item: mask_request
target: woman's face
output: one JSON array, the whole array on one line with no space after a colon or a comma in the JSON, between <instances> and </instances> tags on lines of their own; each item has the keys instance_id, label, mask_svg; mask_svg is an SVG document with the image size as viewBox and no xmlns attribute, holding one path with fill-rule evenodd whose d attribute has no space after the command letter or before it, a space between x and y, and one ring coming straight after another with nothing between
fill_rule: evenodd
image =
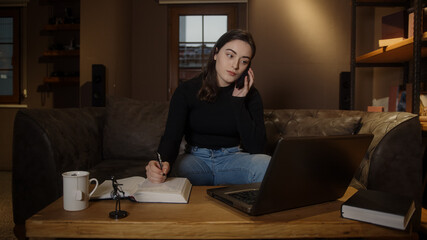
<instances>
[{"instance_id":1,"label":"woman's face","mask_svg":"<svg viewBox=\"0 0 427 240\"><path fill-rule=\"evenodd\" d=\"M214 56L216 62L215 69L216 67L218 85L221 87L225 87L231 84L236 81L247 67L251 60L252 52L250 45L246 42L239 40L232 40L224 45Z\"/></svg>"}]
</instances>

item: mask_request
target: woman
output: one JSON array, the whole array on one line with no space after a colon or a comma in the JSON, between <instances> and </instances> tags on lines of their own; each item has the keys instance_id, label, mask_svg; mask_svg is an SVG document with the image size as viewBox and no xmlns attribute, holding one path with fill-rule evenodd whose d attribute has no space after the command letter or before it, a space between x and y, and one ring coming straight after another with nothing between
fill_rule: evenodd
<instances>
[{"instance_id":1,"label":"woman","mask_svg":"<svg viewBox=\"0 0 427 240\"><path fill-rule=\"evenodd\" d=\"M171 175L188 178L193 185L245 184L243 183L261 182L269 162L270 156L262 154L265 142L265 129L263 117L263 105L258 91L253 87L254 81L254 72L249 67L256 51L255 44L250 33L242 30L231 30L220 37L211 52L205 71L198 77L180 84L175 91L171 100L169 113L165 131L158 148L158 152L164 162L161 168L158 161L150 161L146 167L147 177L151 182L158 183L164 182L173 163L173 170ZM187 141L186 154L181 158L176 160L183 135ZM248 75L244 79L244 86L240 89L235 86L235 82L248 67Z\"/></svg>"}]
</instances>

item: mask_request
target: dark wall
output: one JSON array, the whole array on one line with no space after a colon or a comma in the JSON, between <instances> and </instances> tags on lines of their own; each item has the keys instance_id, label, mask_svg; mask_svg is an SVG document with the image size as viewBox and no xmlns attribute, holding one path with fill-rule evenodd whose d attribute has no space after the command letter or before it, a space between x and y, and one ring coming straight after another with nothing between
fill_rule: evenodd
<instances>
[{"instance_id":1,"label":"dark wall","mask_svg":"<svg viewBox=\"0 0 427 240\"><path fill-rule=\"evenodd\" d=\"M167 45L168 41L167 30L167 9L166 5L160 5L153 1L142 1L134 0L132 10L132 61L132 90L131 94L132 98L143 100L167 100L167 78L168 74L167 63Z\"/></svg>"},{"instance_id":2,"label":"dark wall","mask_svg":"<svg viewBox=\"0 0 427 240\"><path fill-rule=\"evenodd\" d=\"M338 108L339 100L339 74L343 71L349 71L350 55L350 6L349 1L335 0L326 0L322 1L310 0L293 1L287 0L270 0L266 5L264 0L249 0L248 17L248 28L254 36L257 46L257 55L254 60L253 67L256 78L256 86L262 94L266 108ZM139 99L161 100L166 99L167 93L167 6L159 5L154 1L133 1L132 9L132 97Z\"/></svg>"}]
</instances>

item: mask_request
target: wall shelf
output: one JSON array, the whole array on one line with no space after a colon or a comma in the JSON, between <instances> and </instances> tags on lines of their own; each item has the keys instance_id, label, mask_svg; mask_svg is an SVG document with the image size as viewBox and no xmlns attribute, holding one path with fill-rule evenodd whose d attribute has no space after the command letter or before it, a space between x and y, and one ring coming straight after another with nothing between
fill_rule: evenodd
<instances>
[{"instance_id":1,"label":"wall shelf","mask_svg":"<svg viewBox=\"0 0 427 240\"><path fill-rule=\"evenodd\" d=\"M53 92L53 108L75 107L79 107L80 90L79 85L80 81L79 74L80 51L79 47L80 43L80 0L40 0L39 5L48 7L49 13L48 21L45 25L41 26L40 35L48 37L48 44L39 58L39 63L44 63L46 67L46 75L43 79L43 84L52 87L48 90Z\"/></svg>"},{"instance_id":2,"label":"wall shelf","mask_svg":"<svg viewBox=\"0 0 427 240\"><path fill-rule=\"evenodd\" d=\"M356 58L356 63L396 63L410 61L413 57L413 42L414 44L413 38L409 38L401 41L397 43L384 47L378 49L360 56ZM422 51L422 57L427 57L427 48L423 46ZM423 41L427 41L427 32L424 32L423 37Z\"/></svg>"},{"instance_id":3,"label":"wall shelf","mask_svg":"<svg viewBox=\"0 0 427 240\"><path fill-rule=\"evenodd\" d=\"M45 51L43 52L43 56L49 57L56 56L78 56L80 55L80 51L78 50L48 50L50 51Z\"/></svg>"},{"instance_id":4,"label":"wall shelf","mask_svg":"<svg viewBox=\"0 0 427 240\"><path fill-rule=\"evenodd\" d=\"M80 24L47 24L49 25L45 25L42 31L79 31L80 29Z\"/></svg>"},{"instance_id":5,"label":"wall shelf","mask_svg":"<svg viewBox=\"0 0 427 240\"><path fill-rule=\"evenodd\" d=\"M79 77L45 77L44 80L45 83L79 83Z\"/></svg>"}]
</instances>

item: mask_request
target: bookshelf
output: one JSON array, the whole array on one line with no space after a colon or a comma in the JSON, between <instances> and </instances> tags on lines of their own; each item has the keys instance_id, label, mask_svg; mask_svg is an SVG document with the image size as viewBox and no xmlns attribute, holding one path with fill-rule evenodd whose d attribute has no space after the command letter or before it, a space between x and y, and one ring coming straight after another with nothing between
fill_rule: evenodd
<instances>
[{"instance_id":1,"label":"bookshelf","mask_svg":"<svg viewBox=\"0 0 427 240\"><path fill-rule=\"evenodd\" d=\"M45 25L40 28L40 35L46 37L48 41L44 51L40 53L39 62L46 66L46 75L43 79L43 85L39 86L41 92L53 92L53 108L78 107L79 105L80 91L79 87L80 83L79 73L80 67L80 0L40 0L38 5L45 6L49 9L49 16Z\"/></svg>"},{"instance_id":2,"label":"bookshelf","mask_svg":"<svg viewBox=\"0 0 427 240\"><path fill-rule=\"evenodd\" d=\"M352 0L351 25L351 51L350 82L351 87L350 100L352 108L354 110L355 96L356 67L405 67L405 79L401 82L406 83L409 75L414 76L410 84L410 89L407 89L407 101L411 104L407 105L407 112L419 113L419 102L421 79L421 57L427 57L427 49L426 45L427 37L427 33L422 33L421 28L422 26L421 17L423 5L427 1L423 0ZM356 9L359 7L403 7L406 9L413 8L414 12L414 37L406 39L394 44L374 50L360 56L356 56ZM412 68L407 67L409 63L413 65Z\"/></svg>"}]
</instances>

